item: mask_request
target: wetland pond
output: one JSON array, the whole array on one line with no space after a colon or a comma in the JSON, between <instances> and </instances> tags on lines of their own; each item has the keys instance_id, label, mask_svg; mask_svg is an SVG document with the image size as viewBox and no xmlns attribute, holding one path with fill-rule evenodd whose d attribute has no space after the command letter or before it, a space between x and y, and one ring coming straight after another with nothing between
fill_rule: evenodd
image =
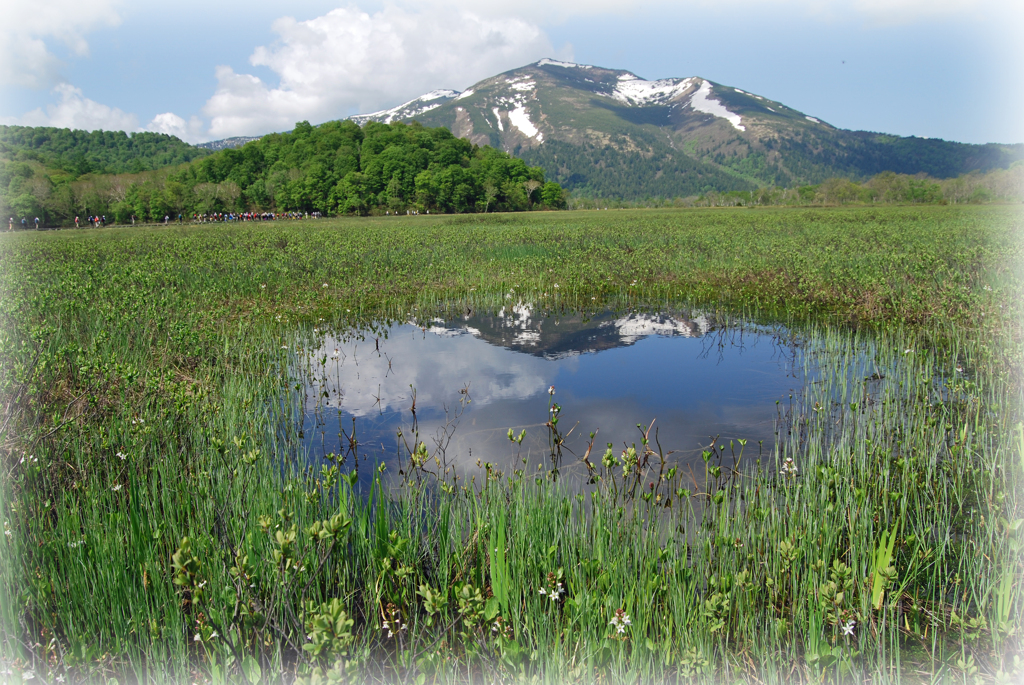
<instances>
[{"instance_id":1,"label":"wetland pond","mask_svg":"<svg viewBox=\"0 0 1024 685\"><path fill-rule=\"evenodd\" d=\"M493 313L471 313L457 319L397 324L340 338L320 333L319 346L301 356L299 392L293 398L296 411L289 440L297 464L317 468L327 454L338 454L366 480L380 463L391 482L407 472L409 456L421 442L427 446L427 468L469 475L488 465L507 474L517 469L558 468L561 475L584 477L587 471L581 460L595 432L590 460L598 466L609 442L617 455L631 445L641 446L641 427L650 427L650 446L673 465L703 473L702 451L716 441L730 454L740 454L739 438L745 440L744 462L771 455L785 411L803 385L799 345L792 343L785 329L736 324L720 325L698 313L535 314L528 305L518 305ZM561 441L561 458L552 460L553 427ZM555 427L548 425L552 414L559 419Z\"/></svg>"}]
</instances>

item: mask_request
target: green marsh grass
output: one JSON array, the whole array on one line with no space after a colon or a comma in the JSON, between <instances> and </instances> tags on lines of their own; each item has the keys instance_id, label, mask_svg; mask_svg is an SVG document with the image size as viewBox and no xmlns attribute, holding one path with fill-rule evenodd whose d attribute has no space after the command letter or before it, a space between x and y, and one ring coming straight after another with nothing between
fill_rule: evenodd
<instances>
[{"instance_id":1,"label":"green marsh grass","mask_svg":"<svg viewBox=\"0 0 1024 685\"><path fill-rule=\"evenodd\" d=\"M0 240L0 358L4 400L1 511L5 530L0 566L0 665L7 681L254 682L296 678L359 682L847 682L1013 682L1021 677L1021 481L1024 476L1024 431L1021 427L1021 252L1019 215L1006 208L888 208L884 210L632 212L377 220L13 235ZM787 324L802 346L810 382L785 414L777 452L756 460L748 443L740 471L716 470L723 444L709 450L707 479L673 474L646 493L620 463L593 458L596 489L584 494L566 488L543 468L402 488L358 490L345 465L314 471L288 468L279 407L295 380L290 365L305 329L351 327L472 307L496 308L511 298L530 300L549 310L653 306L676 302L723 307Z\"/></svg>"}]
</instances>

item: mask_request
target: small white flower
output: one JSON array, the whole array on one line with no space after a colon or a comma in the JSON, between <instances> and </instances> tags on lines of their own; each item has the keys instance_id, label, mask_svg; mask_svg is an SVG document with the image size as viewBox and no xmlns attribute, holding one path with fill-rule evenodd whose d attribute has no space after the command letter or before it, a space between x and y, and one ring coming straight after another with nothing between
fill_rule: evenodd
<instances>
[{"instance_id":1,"label":"small white flower","mask_svg":"<svg viewBox=\"0 0 1024 685\"><path fill-rule=\"evenodd\" d=\"M615 614L609 624L615 628L617 634L624 634L627 626L631 625L631 619L622 608L616 610Z\"/></svg>"},{"instance_id":2,"label":"small white flower","mask_svg":"<svg viewBox=\"0 0 1024 685\"><path fill-rule=\"evenodd\" d=\"M57 675L55 679L56 682L61 683L65 682L65 677L61 675Z\"/></svg>"},{"instance_id":3,"label":"small white flower","mask_svg":"<svg viewBox=\"0 0 1024 685\"><path fill-rule=\"evenodd\" d=\"M550 385L548 391L549 395L551 395L555 394L555 387L554 385Z\"/></svg>"},{"instance_id":4,"label":"small white flower","mask_svg":"<svg viewBox=\"0 0 1024 685\"><path fill-rule=\"evenodd\" d=\"M220 635L215 631L214 630L211 634L210 638L212 639L215 638L216 638Z\"/></svg>"},{"instance_id":5,"label":"small white flower","mask_svg":"<svg viewBox=\"0 0 1024 685\"><path fill-rule=\"evenodd\" d=\"M121 490L123 486L122 484L117 484L110 489L114 492L117 492Z\"/></svg>"},{"instance_id":6,"label":"small white flower","mask_svg":"<svg viewBox=\"0 0 1024 685\"><path fill-rule=\"evenodd\" d=\"M544 595L546 595L547 594L545 589L544 588L540 588L539 590L539 594Z\"/></svg>"},{"instance_id":7,"label":"small white flower","mask_svg":"<svg viewBox=\"0 0 1024 685\"><path fill-rule=\"evenodd\" d=\"M22 680L25 681L31 680L35 678L35 674L32 670L28 670L22 673Z\"/></svg>"},{"instance_id":8,"label":"small white flower","mask_svg":"<svg viewBox=\"0 0 1024 685\"><path fill-rule=\"evenodd\" d=\"M201 635L198 633L197 632L194 636L194 642L200 642L201 640Z\"/></svg>"},{"instance_id":9,"label":"small white flower","mask_svg":"<svg viewBox=\"0 0 1024 685\"><path fill-rule=\"evenodd\" d=\"M322 284L323 289L328 287L328 282L327 284L326 282Z\"/></svg>"},{"instance_id":10,"label":"small white flower","mask_svg":"<svg viewBox=\"0 0 1024 685\"><path fill-rule=\"evenodd\" d=\"M797 472L797 468L792 458L786 458L784 461L780 470L783 475L786 476L795 475Z\"/></svg>"},{"instance_id":11,"label":"small white flower","mask_svg":"<svg viewBox=\"0 0 1024 685\"><path fill-rule=\"evenodd\" d=\"M265 290L266 286L265 284L261 284L260 288Z\"/></svg>"},{"instance_id":12,"label":"small white flower","mask_svg":"<svg viewBox=\"0 0 1024 685\"><path fill-rule=\"evenodd\" d=\"M126 456L125 454L121 452L117 452L115 456L116 456L122 461L126 460Z\"/></svg>"},{"instance_id":13,"label":"small white flower","mask_svg":"<svg viewBox=\"0 0 1024 685\"><path fill-rule=\"evenodd\" d=\"M282 344L281 349L286 349L284 350L288 349L288 346L287 345L283 345Z\"/></svg>"},{"instance_id":14,"label":"small white flower","mask_svg":"<svg viewBox=\"0 0 1024 685\"><path fill-rule=\"evenodd\" d=\"M553 287L556 289L559 289L560 285L556 283Z\"/></svg>"},{"instance_id":15,"label":"small white flower","mask_svg":"<svg viewBox=\"0 0 1024 685\"><path fill-rule=\"evenodd\" d=\"M908 348L904 350L904 354L910 354L912 351L912 349Z\"/></svg>"},{"instance_id":16,"label":"small white flower","mask_svg":"<svg viewBox=\"0 0 1024 685\"><path fill-rule=\"evenodd\" d=\"M842 627L843 635L846 636L853 636L855 625L856 627L856 622L851 619Z\"/></svg>"}]
</instances>

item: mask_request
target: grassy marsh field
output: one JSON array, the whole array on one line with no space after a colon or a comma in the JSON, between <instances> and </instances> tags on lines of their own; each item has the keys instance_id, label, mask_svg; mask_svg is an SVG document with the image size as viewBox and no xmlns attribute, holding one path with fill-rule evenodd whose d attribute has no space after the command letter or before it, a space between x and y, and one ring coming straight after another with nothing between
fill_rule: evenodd
<instances>
[{"instance_id":1,"label":"grassy marsh field","mask_svg":"<svg viewBox=\"0 0 1024 685\"><path fill-rule=\"evenodd\" d=\"M1022 677L1024 437L1021 362L1024 357L1024 250L1021 212L1011 207L889 207L882 209L653 210L412 217L0 234L0 518L0 667L7 682L277 682L281 677L312 682L1018 682ZM349 452L315 471L284 468L277 399L293 390L292 362L322 334L473 309L497 309L512 300L549 312L697 306L742 318L783 324L804 348L810 379L783 425L777 452L757 460L753 444L709 444L702 479L661 468L656 445L638 441L635 452L592 452L593 493L567 491L547 470L498 474L484 469L473 482L430 475L430 448L408 450L408 487L356 492ZM745 449L747 464L735 472L719 464Z\"/></svg>"}]
</instances>

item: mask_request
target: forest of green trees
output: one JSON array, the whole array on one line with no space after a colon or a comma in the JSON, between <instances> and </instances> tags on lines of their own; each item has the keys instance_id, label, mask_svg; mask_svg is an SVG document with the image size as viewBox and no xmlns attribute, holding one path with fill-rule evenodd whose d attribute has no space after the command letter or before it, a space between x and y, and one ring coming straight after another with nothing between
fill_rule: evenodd
<instances>
[{"instance_id":1,"label":"forest of green trees","mask_svg":"<svg viewBox=\"0 0 1024 685\"><path fill-rule=\"evenodd\" d=\"M27 162L38 162L48 168L61 171L76 177L91 173L113 174L154 170L187 162L211 154L208 150L195 147L173 136L149 132L126 133L122 131L85 131L46 127L0 126L0 159Z\"/></svg>"},{"instance_id":2,"label":"forest of green trees","mask_svg":"<svg viewBox=\"0 0 1024 685\"><path fill-rule=\"evenodd\" d=\"M244 211L315 212L326 214L366 214L415 210L448 213L508 211L564 207L563 189L555 182L545 182L543 170L489 147L478 147L442 128L425 128L417 123L388 125L371 122L361 128L351 121L332 121L316 127L300 121L290 133L272 134L237 149L224 150L185 164L149 172L55 176L40 162L17 157L0 165L0 215L42 217L43 225L69 225L75 216L104 215L117 222L125 222L133 215L144 221L170 216Z\"/></svg>"}]
</instances>

